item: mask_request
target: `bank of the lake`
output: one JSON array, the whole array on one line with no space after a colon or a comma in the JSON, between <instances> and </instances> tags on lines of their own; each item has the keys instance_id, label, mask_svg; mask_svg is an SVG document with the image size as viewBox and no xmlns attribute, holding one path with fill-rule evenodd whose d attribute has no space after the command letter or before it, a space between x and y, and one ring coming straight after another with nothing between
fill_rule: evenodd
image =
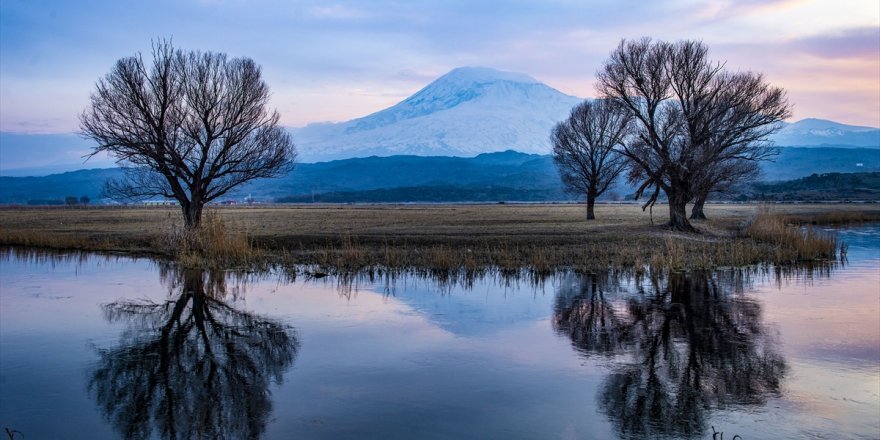
<instances>
[{"instance_id":1,"label":"bank of the lake","mask_svg":"<svg viewBox=\"0 0 880 440\"><path fill-rule=\"evenodd\" d=\"M760 211L781 217L794 228L800 225L819 226L853 222L880 221L880 204L786 204L764 206L755 204L707 205L708 221L694 221L698 234L674 233L661 227L666 218L666 207L658 204L651 213L633 204L609 204L597 206L597 220L586 222L584 206L572 204L394 205L298 205L215 207L213 221L222 225L218 241L234 243L239 237L250 250L234 250L242 258L189 259L188 263L221 266L272 263L292 265L310 264L326 270L355 270L373 266L435 270L474 270L491 266L505 270L527 269L542 272L565 268L587 272L613 267L639 267L651 265L684 269L788 262L806 258L779 242L749 235L745 229ZM0 209L0 244L7 245L119 252L175 257L175 241L169 239L169 231L180 229L180 214L176 207L127 208L123 207L55 208L6 208Z\"/></svg>"}]
</instances>

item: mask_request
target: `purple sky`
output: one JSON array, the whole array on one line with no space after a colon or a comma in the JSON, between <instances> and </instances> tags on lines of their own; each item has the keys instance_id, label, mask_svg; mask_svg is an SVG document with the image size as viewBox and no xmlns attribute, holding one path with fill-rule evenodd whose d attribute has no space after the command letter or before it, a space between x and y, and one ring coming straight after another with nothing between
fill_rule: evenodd
<instances>
[{"instance_id":1,"label":"purple sky","mask_svg":"<svg viewBox=\"0 0 880 440\"><path fill-rule=\"evenodd\" d=\"M312 122L349 120L395 104L454 67L472 65L526 73L564 92L581 97L594 96L593 75L620 39L647 36L663 40L701 39L710 46L713 58L727 62L728 69L762 71L771 83L786 88L794 107L794 119L817 117L855 125L880 126L880 2L868 0L802 1L719 1L683 0L648 2L639 1L515 0L495 1L455 0L412 1L394 0L324 2L320 1L186 0L68 2L64 1L4 0L0 3L0 131L22 133L68 133L78 130L77 116L85 107L96 80L107 73L117 59L149 50L151 39L169 37L182 49L210 50L251 57L262 66L284 125L299 126Z\"/></svg>"}]
</instances>

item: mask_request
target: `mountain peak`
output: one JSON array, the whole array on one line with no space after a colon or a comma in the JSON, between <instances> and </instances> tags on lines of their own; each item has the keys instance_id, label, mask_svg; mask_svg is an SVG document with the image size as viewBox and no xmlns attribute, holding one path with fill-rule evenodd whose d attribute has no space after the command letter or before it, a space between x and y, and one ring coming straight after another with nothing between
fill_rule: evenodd
<instances>
[{"instance_id":1,"label":"mountain peak","mask_svg":"<svg viewBox=\"0 0 880 440\"><path fill-rule=\"evenodd\" d=\"M850 131L864 131L877 130L877 127L859 126L844 124L829 120L814 118L805 118L791 124L790 126L802 130L817 130L834 129Z\"/></svg>"},{"instance_id":2,"label":"mountain peak","mask_svg":"<svg viewBox=\"0 0 880 440\"><path fill-rule=\"evenodd\" d=\"M505 81L518 83L535 84L539 82L527 74L497 70L497 69L486 67L480 67L466 66L464 67L458 67L453 69L433 82L432 84L447 82L464 83L469 84Z\"/></svg>"},{"instance_id":3,"label":"mountain peak","mask_svg":"<svg viewBox=\"0 0 880 440\"><path fill-rule=\"evenodd\" d=\"M788 146L845 145L867 147L880 147L880 129L870 127L849 125L827 120L812 118L808 118L792 123L785 124L783 128L772 137L777 145Z\"/></svg>"},{"instance_id":4,"label":"mountain peak","mask_svg":"<svg viewBox=\"0 0 880 440\"><path fill-rule=\"evenodd\" d=\"M525 74L502 71L485 67L459 67L438 78L405 100L389 108L355 120L345 130L349 134L361 131L372 130L402 121L426 116L445 111L480 100L501 103L512 97L520 97L553 94L563 95Z\"/></svg>"},{"instance_id":5,"label":"mountain peak","mask_svg":"<svg viewBox=\"0 0 880 440\"><path fill-rule=\"evenodd\" d=\"M555 123L567 117L572 107L581 102L580 98L567 95L524 74L502 71L485 67L458 67L438 78L414 94L393 106L372 114L346 122L326 126L310 125L297 132L302 157L310 160L358 156L410 154L437 156L474 156L481 153L513 149L533 153L549 153L549 133Z\"/></svg>"}]
</instances>

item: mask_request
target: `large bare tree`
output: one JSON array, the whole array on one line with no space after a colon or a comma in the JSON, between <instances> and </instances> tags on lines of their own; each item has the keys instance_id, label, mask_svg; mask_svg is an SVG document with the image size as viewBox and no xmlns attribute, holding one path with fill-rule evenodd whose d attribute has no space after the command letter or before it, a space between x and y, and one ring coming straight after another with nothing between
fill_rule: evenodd
<instances>
[{"instance_id":1,"label":"large bare tree","mask_svg":"<svg viewBox=\"0 0 880 440\"><path fill-rule=\"evenodd\" d=\"M644 38L636 41L623 40L599 72L597 89L603 97L614 101L629 112L635 123L635 136L619 151L627 157L633 169L629 176L639 179L638 195L650 193L648 203L652 204L663 190L668 199L670 219L669 225L672 229L694 231L686 215L686 205L702 192L710 179L704 178L719 164L741 161L758 161L767 159L774 154L767 137L780 128L780 122L791 114L784 90L769 85L760 74L749 72L730 73L720 64L708 59L708 49L702 42L688 41L669 43Z\"/></svg>"},{"instance_id":2,"label":"large bare tree","mask_svg":"<svg viewBox=\"0 0 880 440\"><path fill-rule=\"evenodd\" d=\"M735 185L747 181L753 180L758 176L760 171L758 162L747 160L731 160L718 163L702 176L703 181L696 186L690 219L706 220L707 218L704 212L704 205L711 193L716 193L721 194L731 191Z\"/></svg>"},{"instance_id":3,"label":"large bare tree","mask_svg":"<svg viewBox=\"0 0 880 440\"><path fill-rule=\"evenodd\" d=\"M82 133L97 143L91 155L107 151L126 171L124 179L109 181L105 189L111 196L134 200L157 196L175 199L180 203L187 229L198 227L204 205L243 183L258 178L274 177L287 172L292 168L296 153L291 136L278 124L279 113L268 109L269 89L261 77L261 68L248 58L230 58L221 53L203 52L184 52L173 47L170 41L160 41L153 44L151 63L146 62L140 54L120 59L109 73L98 81L89 106L80 117Z\"/></svg>"},{"instance_id":4,"label":"large bare tree","mask_svg":"<svg viewBox=\"0 0 880 440\"><path fill-rule=\"evenodd\" d=\"M569 191L586 197L588 220L595 219L594 208L596 199L605 192L623 170L627 159L615 150L624 144L630 122L629 114L616 109L614 103L604 100L588 101L579 104L572 109L568 119L557 124L552 131L553 158L564 184Z\"/></svg>"}]
</instances>

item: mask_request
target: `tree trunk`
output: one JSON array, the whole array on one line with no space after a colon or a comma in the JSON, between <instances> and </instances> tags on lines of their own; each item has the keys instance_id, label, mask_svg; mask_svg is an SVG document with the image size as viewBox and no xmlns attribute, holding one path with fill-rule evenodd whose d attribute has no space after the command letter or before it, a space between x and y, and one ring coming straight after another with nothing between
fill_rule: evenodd
<instances>
[{"instance_id":1,"label":"tree trunk","mask_svg":"<svg viewBox=\"0 0 880 440\"><path fill-rule=\"evenodd\" d=\"M186 229L191 230L196 229L199 227L201 219L203 205L201 203L193 202L181 204Z\"/></svg>"},{"instance_id":2,"label":"tree trunk","mask_svg":"<svg viewBox=\"0 0 880 440\"><path fill-rule=\"evenodd\" d=\"M704 213L704 205L708 195L699 195L696 199L694 204L692 208L690 219L693 220L706 220L707 218Z\"/></svg>"},{"instance_id":3,"label":"tree trunk","mask_svg":"<svg viewBox=\"0 0 880 440\"><path fill-rule=\"evenodd\" d=\"M587 220L594 220L595 218L594 212L594 208L596 196L594 195L588 195L587 198Z\"/></svg>"},{"instance_id":4,"label":"tree trunk","mask_svg":"<svg viewBox=\"0 0 880 440\"><path fill-rule=\"evenodd\" d=\"M669 208L670 220L668 226L671 229L679 231L696 232L696 230L690 223L687 217L686 208L688 198L684 191L671 191L667 194L669 201Z\"/></svg>"}]
</instances>

